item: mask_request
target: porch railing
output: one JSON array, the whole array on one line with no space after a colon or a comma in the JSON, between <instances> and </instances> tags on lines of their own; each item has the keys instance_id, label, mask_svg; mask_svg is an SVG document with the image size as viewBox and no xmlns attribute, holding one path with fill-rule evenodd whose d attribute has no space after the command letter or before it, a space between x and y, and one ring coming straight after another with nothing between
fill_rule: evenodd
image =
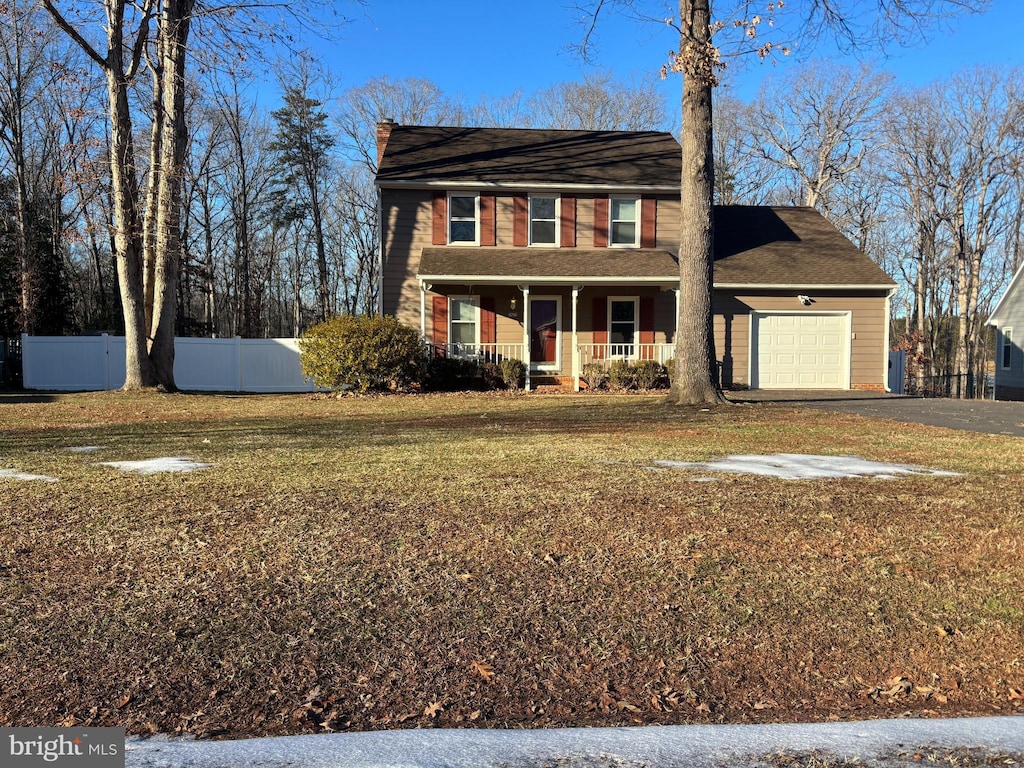
<instances>
[{"instance_id":1,"label":"porch railing","mask_svg":"<svg viewBox=\"0 0 1024 768\"><path fill-rule=\"evenodd\" d=\"M524 344L478 344L449 343L445 344L430 344L428 348L429 354L434 357L445 357L468 360L480 363L498 363L505 359L513 359L524 360Z\"/></svg>"},{"instance_id":2,"label":"porch railing","mask_svg":"<svg viewBox=\"0 0 1024 768\"><path fill-rule=\"evenodd\" d=\"M675 344L645 344L635 343L633 344L590 344L580 345L578 349L578 355L580 370L585 365L592 363L609 363L615 360L625 360L633 363L644 360L651 360L664 364L674 357Z\"/></svg>"}]
</instances>

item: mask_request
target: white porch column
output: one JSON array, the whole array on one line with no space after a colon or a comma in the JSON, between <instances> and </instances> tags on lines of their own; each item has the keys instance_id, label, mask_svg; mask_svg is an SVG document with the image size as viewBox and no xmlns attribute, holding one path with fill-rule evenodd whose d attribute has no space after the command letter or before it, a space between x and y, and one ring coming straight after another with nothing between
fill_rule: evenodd
<instances>
[{"instance_id":1,"label":"white porch column","mask_svg":"<svg viewBox=\"0 0 1024 768\"><path fill-rule=\"evenodd\" d=\"M426 293L430 288L431 286L421 281L420 284L420 320L421 342L426 344L427 340L426 335Z\"/></svg>"},{"instance_id":2,"label":"white porch column","mask_svg":"<svg viewBox=\"0 0 1024 768\"><path fill-rule=\"evenodd\" d=\"M673 343L677 343L678 339L679 327L680 299L680 289L674 289L675 301L675 332L673 338Z\"/></svg>"},{"instance_id":3,"label":"white porch column","mask_svg":"<svg viewBox=\"0 0 1024 768\"><path fill-rule=\"evenodd\" d=\"M575 284L572 288L572 300L571 323L572 350L571 350L574 391L580 392L580 372L579 355L578 332L578 305L579 293L582 287Z\"/></svg>"},{"instance_id":4,"label":"white porch column","mask_svg":"<svg viewBox=\"0 0 1024 768\"><path fill-rule=\"evenodd\" d=\"M518 287L522 291L523 297L523 335L525 374L525 391L531 391L530 337L529 330L530 315L529 296L529 286L522 285Z\"/></svg>"}]
</instances>

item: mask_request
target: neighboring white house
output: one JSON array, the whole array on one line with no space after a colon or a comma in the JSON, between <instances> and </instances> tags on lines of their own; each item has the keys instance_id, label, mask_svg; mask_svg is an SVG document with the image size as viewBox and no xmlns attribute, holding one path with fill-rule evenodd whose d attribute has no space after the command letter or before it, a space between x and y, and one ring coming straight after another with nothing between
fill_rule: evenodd
<instances>
[{"instance_id":1,"label":"neighboring white house","mask_svg":"<svg viewBox=\"0 0 1024 768\"><path fill-rule=\"evenodd\" d=\"M996 328L995 353L995 400L1024 400L1024 350L1021 345L1024 340L1024 264L1014 275L986 323Z\"/></svg>"}]
</instances>

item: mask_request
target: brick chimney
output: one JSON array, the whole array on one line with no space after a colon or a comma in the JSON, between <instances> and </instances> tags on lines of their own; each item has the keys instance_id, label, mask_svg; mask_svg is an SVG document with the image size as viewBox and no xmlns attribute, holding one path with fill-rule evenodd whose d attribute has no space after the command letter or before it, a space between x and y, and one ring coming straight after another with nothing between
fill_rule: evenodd
<instances>
[{"instance_id":1,"label":"brick chimney","mask_svg":"<svg viewBox=\"0 0 1024 768\"><path fill-rule=\"evenodd\" d=\"M388 142L393 129L398 124L391 118L384 118L384 120L377 123L377 135L376 139L377 151L377 165L379 166L386 148Z\"/></svg>"}]
</instances>

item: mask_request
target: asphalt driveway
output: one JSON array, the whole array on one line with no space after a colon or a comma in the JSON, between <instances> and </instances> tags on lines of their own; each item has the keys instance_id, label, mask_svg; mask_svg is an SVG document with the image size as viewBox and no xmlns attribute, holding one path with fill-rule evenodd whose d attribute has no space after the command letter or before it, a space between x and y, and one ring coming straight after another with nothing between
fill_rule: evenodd
<instances>
[{"instance_id":1,"label":"asphalt driveway","mask_svg":"<svg viewBox=\"0 0 1024 768\"><path fill-rule=\"evenodd\" d=\"M738 402L786 403L795 406L842 412L877 418L1007 436L1024 437L1024 402L1014 402L911 397L864 391L781 391L757 390L753 391L725 393L729 399Z\"/></svg>"}]
</instances>

